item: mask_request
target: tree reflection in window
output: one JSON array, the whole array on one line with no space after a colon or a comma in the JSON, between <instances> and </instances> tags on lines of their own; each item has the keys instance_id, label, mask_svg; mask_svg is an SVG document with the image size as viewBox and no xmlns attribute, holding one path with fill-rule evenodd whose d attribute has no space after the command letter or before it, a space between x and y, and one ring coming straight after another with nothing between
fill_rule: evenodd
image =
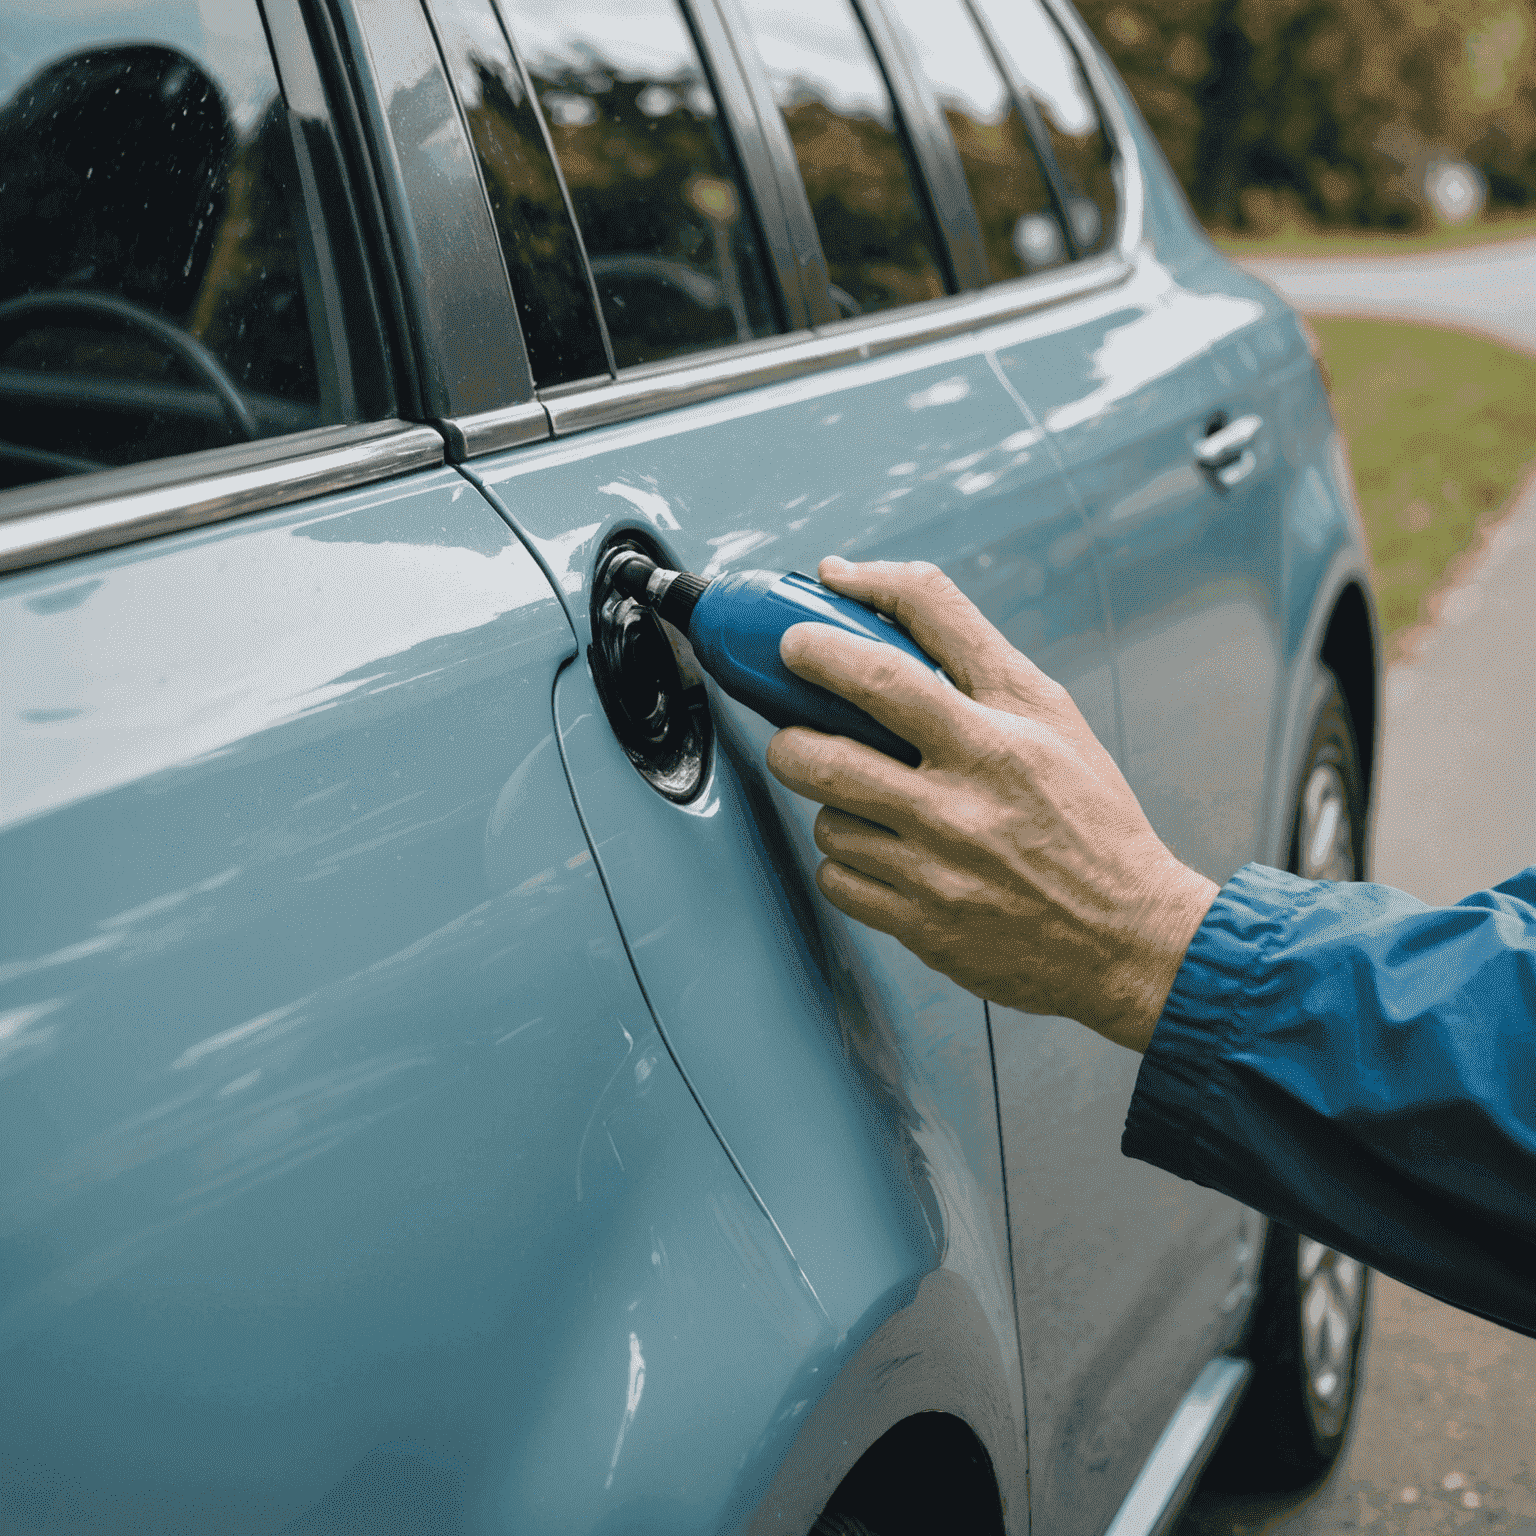
<instances>
[{"instance_id":1,"label":"tree reflection in window","mask_svg":"<svg viewBox=\"0 0 1536 1536\"><path fill-rule=\"evenodd\" d=\"M920 203L886 83L861 24L845 0L745 0L744 7L790 135L828 265L832 300L845 315L875 311L940 296L946 291L937 239Z\"/></svg>"},{"instance_id":2,"label":"tree reflection in window","mask_svg":"<svg viewBox=\"0 0 1536 1536\"><path fill-rule=\"evenodd\" d=\"M1068 255L1049 189L1021 113L962 0L892 0L892 9L908 31L915 60L929 80L951 130L981 230L990 279L995 282L1056 265Z\"/></svg>"},{"instance_id":3,"label":"tree reflection in window","mask_svg":"<svg viewBox=\"0 0 1536 1536\"><path fill-rule=\"evenodd\" d=\"M539 98L587 252L618 367L625 367L771 334L778 328L757 236L714 96L683 18L672 0L585 0L556 9L532 0L503 0L503 12Z\"/></svg>"},{"instance_id":4,"label":"tree reflection in window","mask_svg":"<svg viewBox=\"0 0 1536 1536\"><path fill-rule=\"evenodd\" d=\"M606 375L609 365L575 231L537 115L490 0L459 0L436 10L440 43L467 119L517 306L534 381L541 386Z\"/></svg>"}]
</instances>

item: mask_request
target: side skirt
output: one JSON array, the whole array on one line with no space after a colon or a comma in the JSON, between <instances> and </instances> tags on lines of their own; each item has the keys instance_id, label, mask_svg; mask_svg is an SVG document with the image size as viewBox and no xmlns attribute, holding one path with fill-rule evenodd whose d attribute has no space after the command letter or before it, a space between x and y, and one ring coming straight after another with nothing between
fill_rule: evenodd
<instances>
[{"instance_id":1,"label":"side skirt","mask_svg":"<svg viewBox=\"0 0 1536 1536\"><path fill-rule=\"evenodd\" d=\"M1205 1365L1174 1413L1104 1536L1162 1536L1172 1525L1233 1414L1252 1373L1252 1365L1246 1361L1220 1355Z\"/></svg>"}]
</instances>

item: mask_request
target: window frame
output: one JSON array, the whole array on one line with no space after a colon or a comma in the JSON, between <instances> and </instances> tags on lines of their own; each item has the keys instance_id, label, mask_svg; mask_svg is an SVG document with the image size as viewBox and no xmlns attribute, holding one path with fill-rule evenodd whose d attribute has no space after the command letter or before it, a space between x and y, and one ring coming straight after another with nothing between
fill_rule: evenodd
<instances>
[{"instance_id":1,"label":"window frame","mask_svg":"<svg viewBox=\"0 0 1536 1536\"><path fill-rule=\"evenodd\" d=\"M597 428L867 361L1082 299L1128 281L1142 240L1145 199L1137 141L1113 78L1076 14L1056 0L1042 0L1078 58L1116 157L1118 226L1107 250L1063 267L869 316L845 318L819 310L808 295L825 288L825 265L794 155L751 39L731 0L686 0L733 135L790 320L803 313L805 324L777 336L628 370L620 377L533 394L532 387L486 410L445 412L425 424L397 418L305 432L61 479L0 493L0 572L32 567L99 549L115 547L523 444ZM411 364L419 363L424 339L411 323L392 249L370 251L384 332L397 338L394 360L403 416L427 415L412 398ZM329 118L329 127L367 235L391 217L366 133ZM344 114L360 83L320 0L302 0L308 25L305 40L327 85L330 112ZM467 134L464 151L494 259L487 266L505 281L505 269ZM509 285L505 299L517 350L523 344ZM1004 76L1019 90L1004 59Z\"/></svg>"},{"instance_id":2,"label":"window frame","mask_svg":"<svg viewBox=\"0 0 1536 1536\"><path fill-rule=\"evenodd\" d=\"M511 288L467 129L424 7L392 0L331 0L342 55L362 114L364 134L382 196L404 320L414 343L421 389L421 413L428 421L478 415L533 401L532 378Z\"/></svg>"},{"instance_id":3,"label":"window frame","mask_svg":"<svg viewBox=\"0 0 1536 1536\"><path fill-rule=\"evenodd\" d=\"M817 310L811 293L818 280L824 293L826 267L798 166L746 20L732 0L684 0L692 8L715 7L727 31L763 146L775 165L790 240L809 279L803 289L811 315L808 328L759 341L724 346L704 354L625 370L617 379L592 385L568 385L539 392L556 438L846 366L1060 306L1122 285L1131 277L1142 240L1144 197L1137 141L1104 65L1075 15L1055 0L1041 0L1077 57L1100 112L1102 124L1115 155L1119 224L1104 251L1044 272L974 286L946 296L870 315L847 318ZM947 158L974 226L974 209L947 123L940 118ZM1026 95L1004 58L998 67L1015 95ZM887 32L887 44L899 58L903 52Z\"/></svg>"},{"instance_id":4,"label":"window frame","mask_svg":"<svg viewBox=\"0 0 1536 1536\"><path fill-rule=\"evenodd\" d=\"M1050 189L1058 221L1072 261L1084 260L1068 212L1068 186L1058 162L1051 136L1028 86L1015 72L1016 65L997 37L988 17L974 0L962 0L1028 127L1042 170ZM1112 153L1111 169L1117 195L1116 216L1120 226L1124 226L1126 197L1125 138L1111 119L1102 86L1091 74L1083 43L1092 41L1075 34L1051 0L1034 0L1061 31L1064 42L1078 64L1098 113L1101 127ZM1119 227L1114 238L1105 247L1112 250L1121 244ZM1141 185L1139 164L1135 167L1138 191Z\"/></svg>"},{"instance_id":5,"label":"window frame","mask_svg":"<svg viewBox=\"0 0 1536 1536\"><path fill-rule=\"evenodd\" d=\"M399 328L399 280L391 262L379 260L381 198L355 121L355 88L320 0L255 0L299 158L303 198L341 191L355 225L362 271L345 274L344 313L326 313L329 346L345 345L352 363L379 370L386 394L372 404L394 403L389 414L365 422L327 426L53 479L0 491L0 572L27 569L95 551L133 543L440 465L445 458L442 432L408 419L417 394L410 340ZM330 245L328 228L313 237Z\"/></svg>"},{"instance_id":6,"label":"window frame","mask_svg":"<svg viewBox=\"0 0 1536 1536\"><path fill-rule=\"evenodd\" d=\"M539 122L542 139L575 231L590 301L614 371L608 383L645 371L683 366L728 350L748 349L775 342L805 326L808 319L797 248L786 220L780 179L762 134L761 122L729 31L710 0L677 0L684 27L695 46L733 152L745 209L765 258L770 300L783 329L768 337L729 343L661 362L615 367L606 318L602 311L587 245L544 112L520 51L518 40L498 0L490 0ZM605 387L602 378L535 387L537 400L555 399L568 392ZM498 444L493 433L479 432L475 452L491 451ZM421 0L437 30L436 10L457 0ZM475 170L489 211L489 198L476 163ZM454 90L454 98L462 119L464 107Z\"/></svg>"},{"instance_id":7,"label":"window frame","mask_svg":"<svg viewBox=\"0 0 1536 1536\"><path fill-rule=\"evenodd\" d=\"M946 275L951 295L988 286L990 277L981 230L957 148L935 91L917 61L908 55L900 25L880 0L851 0L862 17L892 94L895 111L911 150L919 184L918 193L935 228L949 270Z\"/></svg>"}]
</instances>

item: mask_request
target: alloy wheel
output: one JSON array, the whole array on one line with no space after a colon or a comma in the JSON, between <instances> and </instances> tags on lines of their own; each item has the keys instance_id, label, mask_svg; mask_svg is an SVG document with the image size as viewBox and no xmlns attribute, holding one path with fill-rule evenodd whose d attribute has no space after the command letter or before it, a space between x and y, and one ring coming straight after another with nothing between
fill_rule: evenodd
<instances>
[{"instance_id":1,"label":"alloy wheel","mask_svg":"<svg viewBox=\"0 0 1536 1536\"><path fill-rule=\"evenodd\" d=\"M1351 1394L1356 1355L1355 1340L1362 1323L1364 1297L1363 1266L1356 1260L1303 1236L1297 1244L1297 1266L1302 1348L1309 1411L1319 1440L1330 1440L1340 1433Z\"/></svg>"},{"instance_id":2,"label":"alloy wheel","mask_svg":"<svg viewBox=\"0 0 1536 1536\"><path fill-rule=\"evenodd\" d=\"M1346 787L1338 767L1329 761L1315 764L1303 792L1298 831L1299 873L1306 879L1345 882L1356 879L1353 845L1354 832L1350 818Z\"/></svg>"}]
</instances>

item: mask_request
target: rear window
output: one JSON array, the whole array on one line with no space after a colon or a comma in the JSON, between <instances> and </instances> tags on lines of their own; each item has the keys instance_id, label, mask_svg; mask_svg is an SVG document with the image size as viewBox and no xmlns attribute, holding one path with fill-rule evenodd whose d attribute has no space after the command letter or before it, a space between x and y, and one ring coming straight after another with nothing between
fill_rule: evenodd
<instances>
[{"instance_id":1,"label":"rear window","mask_svg":"<svg viewBox=\"0 0 1536 1536\"><path fill-rule=\"evenodd\" d=\"M502 0L515 46L537 94L585 248L617 367L653 362L771 334L780 328L753 215L713 91L691 32L674 0L579 0L556 7L539 0Z\"/></svg>"},{"instance_id":2,"label":"rear window","mask_svg":"<svg viewBox=\"0 0 1536 1536\"><path fill-rule=\"evenodd\" d=\"M1068 215L1078 253L1087 256L1112 244L1119 219L1113 146L1103 126L1102 115L1078 59L1058 25L1036 0L973 0L1011 68L1039 110L1063 184Z\"/></svg>"},{"instance_id":3,"label":"rear window","mask_svg":"<svg viewBox=\"0 0 1536 1536\"><path fill-rule=\"evenodd\" d=\"M846 316L871 312L941 296L946 289L937 238L917 189L918 184L886 81L861 23L846 0L743 0L743 5L791 139L824 252L835 306Z\"/></svg>"}]
</instances>

